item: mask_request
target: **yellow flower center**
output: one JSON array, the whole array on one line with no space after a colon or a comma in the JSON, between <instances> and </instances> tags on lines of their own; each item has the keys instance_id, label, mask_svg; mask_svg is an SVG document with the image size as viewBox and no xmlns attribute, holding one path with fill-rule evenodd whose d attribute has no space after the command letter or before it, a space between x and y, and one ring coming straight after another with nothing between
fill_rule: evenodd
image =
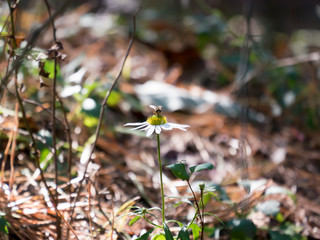
<instances>
[{"instance_id":1,"label":"yellow flower center","mask_svg":"<svg viewBox=\"0 0 320 240\"><path fill-rule=\"evenodd\" d=\"M167 123L166 117L159 115L154 115L150 117L147 120L147 122L151 125L161 125Z\"/></svg>"}]
</instances>

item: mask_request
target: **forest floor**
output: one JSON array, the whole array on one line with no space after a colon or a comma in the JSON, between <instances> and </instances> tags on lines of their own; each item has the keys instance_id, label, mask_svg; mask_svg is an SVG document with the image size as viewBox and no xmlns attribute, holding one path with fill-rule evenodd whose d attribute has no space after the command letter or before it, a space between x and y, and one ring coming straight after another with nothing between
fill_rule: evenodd
<instances>
[{"instance_id":1,"label":"forest floor","mask_svg":"<svg viewBox=\"0 0 320 240\"><path fill-rule=\"evenodd\" d=\"M137 206L148 208L161 206L156 137L147 138L144 133L131 131L122 125L129 122L142 122L153 113L148 104L162 105L164 114L170 122L189 125L187 133L177 130L161 132L161 154L164 166L165 196L191 196L186 182L176 178L165 166L182 161L190 167L202 163L212 163L215 169L197 174L190 180L195 190L201 182L214 187L222 203L212 200L206 205L206 211L214 213L224 224L209 215L206 219L206 239L229 239L236 227L230 223L235 219L247 219L255 225L255 239L320 239L320 141L318 133L297 125L285 124L285 114L278 118L272 116L263 104L255 104L254 91L249 84L247 93L239 97L234 82L218 88L209 66L214 66L216 71L225 71L231 80L236 75L232 70L221 67L221 63L202 58L194 48L185 46L183 41L184 33L177 33L175 45L180 51L172 51L170 43L150 45L140 39L135 41L121 78L108 105L93 157L74 209L74 218L69 228L63 220L63 232L73 238L76 234L79 239L128 239L150 229L151 225L141 220L129 227L130 207ZM123 34L124 30L118 25L111 26L101 35L103 24L109 21L114 24L113 15L96 15L88 13L90 5L82 5L69 14L57 19L56 24L58 40L63 43L64 51L69 57L61 64L62 80L58 84L58 90L68 111L67 116L71 124L72 142L72 181L68 184L65 163L60 163L59 203L58 208L66 221L70 220L72 205L85 165L82 161L85 157L94 134L102 99L118 72L129 42L129 37ZM15 158L14 171L7 165L2 179L1 210L10 224L9 239L52 239L56 236L55 221L56 212L50 203L48 194L33 163L22 121L18 125L21 131L17 139L17 153L7 154L8 160L12 154ZM36 99L45 107L50 106L50 87L42 87L34 75L25 76L24 83L27 89L23 95L24 99ZM27 105L28 120L33 132L44 138L40 130L51 130L50 116L43 108ZM166 218L189 222L194 209L186 204L182 204L175 208L176 199L167 198ZM3 107L1 119L1 148L6 149L11 131L17 123L12 114L4 114ZM49 153L42 161L47 162L45 173L50 188L54 189L52 160ZM57 124L57 135L61 152L65 152L66 137L63 128ZM153 22L149 25L155 30L177 31L165 22ZM45 49L51 46L52 40L49 32L36 44ZM8 95L3 105L7 109L13 109L14 97ZM87 110L86 100L95 100L96 107ZM243 110L248 110L250 116L243 115ZM64 118L60 110L57 117Z\"/></svg>"}]
</instances>

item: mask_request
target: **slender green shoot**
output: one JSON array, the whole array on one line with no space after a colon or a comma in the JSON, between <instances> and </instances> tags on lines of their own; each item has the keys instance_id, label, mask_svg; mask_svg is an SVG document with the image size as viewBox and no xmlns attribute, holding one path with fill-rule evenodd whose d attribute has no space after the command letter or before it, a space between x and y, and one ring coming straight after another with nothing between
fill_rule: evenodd
<instances>
[{"instance_id":1,"label":"slender green shoot","mask_svg":"<svg viewBox=\"0 0 320 240\"><path fill-rule=\"evenodd\" d=\"M165 208L164 191L163 182L162 173L163 175L162 170L162 165L160 153L160 134L157 134L157 146L158 158L160 174L160 180L161 190L162 206L162 222L165 223Z\"/></svg>"}]
</instances>

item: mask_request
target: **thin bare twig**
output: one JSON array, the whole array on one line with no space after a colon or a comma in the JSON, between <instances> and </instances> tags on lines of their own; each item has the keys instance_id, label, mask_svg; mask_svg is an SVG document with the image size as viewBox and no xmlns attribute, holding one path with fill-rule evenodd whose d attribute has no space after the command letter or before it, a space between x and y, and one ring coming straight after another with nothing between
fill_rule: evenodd
<instances>
[{"instance_id":1,"label":"thin bare twig","mask_svg":"<svg viewBox=\"0 0 320 240\"><path fill-rule=\"evenodd\" d=\"M1 169L1 180L3 180L2 177L4 177L5 163L6 165L7 158L9 153L10 147L12 144L15 133L16 127L15 127L11 129L10 128L10 133L7 145L4 152L4 156ZM11 7L9 0L7 0L7 3L9 7L10 13L7 18L5 22L5 26L7 22L9 18L10 19L11 25L11 30L12 34L11 41L15 42L15 38L14 33L15 32L14 25L13 9ZM10 61L13 57L13 51L11 51L10 54L10 56L7 61L6 72L7 73L9 69ZM2 28L1 33L4 29L4 26L3 29ZM5 51L5 47L3 48L4 50L2 51ZM7 44L7 39L6 42L5 44ZM9 43L10 45L10 42Z\"/></svg>"},{"instance_id":2,"label":"thin bare twig","mask_svg":"<svg viewBox=\"0 0 320 240\"><path fill-rule=\"evenodd\" d=\"M54 74L53 78L52 97L52 116L51 120L52 126L52 140L53 156L54 160L55 182L55 204L57 207L59 202L58 197L58 184L59 186L58 177L58 160L57 156L56 139L56 121L55 123L56 117L55 118L56 108L56 93L57 61L57 50L53 50L54 58ZM55 46L57 44L56 37L56 30L53 18L52 18L50 6L47 0L44 0L44 1L46 5L49 16L51 22L54 42ZM62 238L61 233L61 224L58 212L56 210L56 221L57 239L59 240Z\"/></svg>"},{"instance_id":3,"label":"thin bare twig","mask_svg":"<svg viewBox=\"0 0 320 240\"><path fill-rule=\"evenodd\" d=\"M15 58L11 65L12 66L11 68L1 80L0 87L0 99L2 99L4 92L5 88L7 85L9 81L10 76L14 73L14 71L21 63L21 62L32 48L34 43L38 38L43 31L51 24L51 20L49 17L41 26L34 30L30 37L27 45L23 50L21 54ZM63 1L63 2L58 9L52 16L53 20L54 19L63 12L70 3L73 0L65 0L67 1Z\"/></svg>"},{"instance_id":4,"label":"thin bare twig","mask_svg":"<svg viewBox=\"0 0 320 240\"><path fill-rule=\"evenodd\" d=\"M12 188L14 181L14 162L16 146L17 131L19 124L18 113L18 109L19 107L18 102L16 102L15 107L15 112L14 123L13 134L11 150L10 163L10 178L9 182L10 192L10 199L12 195Z\"/></svg>"},{"instance_id":5,"label":"thin bare twig","mask_svg":"<svg viewBox=\"0 0 320 240\"><path fill-rule=\"evenodd\" d=\"M91 197L92 199L91 192L91 187L92 183L90 179L89 178L88 185L88 216L90 231L89 231L91 234L91 238L94 239L93 229L92 225L91 210Z\"/></svg>"},{"instance_id":6,"label":"thin bare twig","mask_svg":"<svg viewBox=\"0 0 320 240\"><path fill-rule=\"evenodd\" d=\"M73 206L71 213L70 222L72 224L75 205L79 198L83 182L86 177L86 173L88 169L89 163L90 165L92 155L95 149L95 148L101 127L104 113L105 109L107 105L107 101L111 93L121 77L124 66L128 57L134 41L134 38L136 26L136 17L140 11L142 9L139 9L135 14L132 19L133 25L133 27L129 44L119 72L105 96L105 97L102 102L101 105L100 113L97 127L95 133L95 139L91 146L90 153L86 164L85 167L82 178L79 183L79 185L76 190L77 194L72 205L72 208Z\"/></svg>"},{"instance_id":7,"label":"thin bare twig","mask_svg":"<svg viewBox=\"0 0 320 240\"><path fill-rule=\"evenodd\" d=\"M31 152L33 149L33 153L35 157L35 162L40 171L41 175L41 177L45 185L48 192L52 194L47 184L45 179L44 174L40 166L39 155L39 153L36 148L36 142L34 138L28 122L27 119L25 110L23 104L22 99L20 95L17 81L18 65L17 66L12 68L15 74L14 77L15 89L15 93L22 113L22 117L28 132L31 139ZM12 8L9 0L7 0L8 5L10 10L11 28L12 41L13 41L12 45L13 49L12 49L10 58L14 58L15 57L15 53L14 51L16 48L15 34L14 21L13 13L14 9Z\"/></svg>"},{"instance_id":8,"label":"thin bare twig","mask_svg":"<svg viewBox=\"0 0 320 240\"><path fill-rule=\"evenodd\" d=\"M20 56L16 56L14 51L16 44L15 37L14 20L13 13L16 7L12 8L9 0L7 0L10 11L11 23L12 45L13 51L12 49L10 58L13 59L10 70L9 70L9 65L8 63L6 75L2 80L0 87L0 99L2 98L4 89L8 81L10 76L14 73L15 92L22 114L22 118L23 120L31 141L30 148L31 146L31 155L33 156L36 167L39 169L40 173L41 180L44 184L46 189L49 194L51 201L57 212L63 221L67 224L68 228L72 231L76 238L78 238L75 232L72 228L70 224L65 220L62 214L58 211L57 206L54 201L54 197L47 183L45 178L44 173L40 165L40 161L39 152L36 147L36 143L35 138L32 133L31 129L27 120L26 113L21 96L20 95L18 88L17 78L16 78L19 66L21 61L25 56L31 49L33 43L37 38L42 31L47 27L49 20L48 20L32 34L32 36L27 46L23 52ZM55 17L69 4L70 0L64 2L61 6L57 12L55 12L54 17Z\"/></svg>"},{"instance_id":9,"label":"thin bare twig","mask_svg":"<svg viewBox=\"0 0 320 240\"><path fill-rule=\"evenodd\" d=\"M16 145L16 140L18 124L18 104L16 104L15 107L15 118L14 123L15 121L15 127L13 130L13 134L11 150L10 163L10 169L11 169L10 173L10 177L9 186L11 191L11 189L13 184L14 176L14 153ZM12 7L9 0L7 1L9 8L10 12L11 30L11 41L12 39L10 58L14 59L15 55L15 52L14 52L17 47L16 41L15 34L14 13L15 8ZM14 78L15 88L17 92L18 90L18 85L17 81L18 69L15 69L14 73L15 73ZM8 64L9 66L9 62L8 60ZM10 193L10 197L11 199L11 195Z\"/></svg>"},{"instance_id":10,"label":"thin bare twig","mask_svg":"<svg viewBox=\"0 0 320 240\"><path fill-rule=\"evenodd\" d=\"M40 166L39 155L39 153L36 148L36 142L34 137L33 136L31 129L27 120L26 114L22 100L22 99L19 92L18 87L16 75L17 75L17 70L18 64L15 69L14 67L13 70L16 73L14 78L15 82L15 92L22 114L22 118L24 122L26 128L29 133L29 134L31 141L31 152L35 159L35 163L37 167L40 171L40 175L43 182L49 194L52 196L52 194L45 179L44 173L43 172ZM13 18L13 12L11 8L10 2L8 0L9 8L11 9L10 13L12 20ZM12 38L15 43L15 37L14 32L15 34L14 26L12 29ZM14 51L12 51L13 56L10 57L14 57Z\"/></svg>"},{"instance_id":11,"label":"thin bare twig","mask_svg":"<svg viewBox=\"0 0 320 240\"><path fill-rule=\"evenodd\" d=\"M70 182L72 177L71 175L72 157L72 146L71 131L69 122L67 118L67 114L65 108L64 109L64 104L61 98L58 93L57 91L56 94L56 95L59 101L63 114L65 125L65 129L67 138L68 146L69 144L68 153L67 161L68 163L68 167L67 174L69 182L68 184L69 188L69 194L71 194L71 186ZM70 199L70 204L71 202L71 197Z\"/></svg>"},{"instance_id":12,"label":"thin bare twig","mask_svg":"<svg viewBox=\"0 0 320 240\"><path fill-rule=\"evenodd\" d=\"M6 147L4 151L4 155L2 160L1 175L0 179L4 182L5 181L4 176L5 167L9 153L10 147L11 147L14 135L14 132L16 127L14 125L14 127L9 129L10 132L8 140Z\"/></svg>"},{"instance_id":13,"label":"thin bare twig","mask_svg":"<svg viewBox=\"0 0 320 240\"><path fill-rule=\"evenodd\" d=\"M50 6L47 0L44 0L45 4L46 4L47 10L49 14L49 18L52 26L53 35L53 39L55 43L57 42L56 37L56 30L53 17L52 18L51 10Z\"/></svg>"}]
</instances>

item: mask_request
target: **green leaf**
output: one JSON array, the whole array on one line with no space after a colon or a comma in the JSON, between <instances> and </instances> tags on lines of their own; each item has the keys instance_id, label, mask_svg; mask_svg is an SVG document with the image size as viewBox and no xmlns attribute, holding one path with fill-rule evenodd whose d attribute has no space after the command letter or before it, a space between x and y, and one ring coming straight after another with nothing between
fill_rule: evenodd
<instances>
[{"instance_id":1,"label":"green leaf","mask_svg":"<svg viewBox=\"0 0 320 240\"><path fill-rule=\"evenodd\" d=\"M220 224L221 222L224 226L224 223L216 214L205 212L204 215L209 215L215 217L219 222L220 220Z\"/></svg>"},{"instance_id":2,"label":"green leaf","mask_svg":"<svg viewBox=\"0 0 320 240\"><path fill-rule=\"evenodd\" d=\"M115 91L112 91L110 94L110 95L107 102L108 106L113 107L117 106L120 101L122 97L120 93Z\"/></svg>"},{"instance_id":3,"label":"green leaf","mask_svg":"<svg viewBox=\"0 0 320 240\"><path fill-rule=\"evenodd\" d=\"M231 228L230 236L232 240L244 240L253 239L255 238L256 228L256 227L252 221L247 219L232 219L228 224L229 228L230 226Z\"/></svg>"},{"instance_id":4,"label":"green leaf","mask_svg":"<svg viewBox=\"0 0 320 240\"><path fill-rule=\"evenodd\" d=\"M276 220L281 223L285 221L285 218L281 212L278 212L275 217Z\"/></svg>"},{"instance_id":5,"label":"green leaf","mask_svg":"<svg viewBox=\"0 0 320 240\"><path fill-rule=\"evenodd\" d=\"M193 238L194 240L198 240L200 236L200 234L201 228L195 223L193 223L188 227L192 229Z\"/></svg>"},{"instance_id":6,"label":"green leaf","mask_svg":"<svg viewBox=\"0 0 320 240\"><path fill-rule=\"evenodd\" d=\"M187 227L183 226L179 232L177 238L177 240L190 240L189 232L188 231Z\"/></svg>"},{"instance_id":7,"label":"green leaf","mask_svg":"<svg viewBox=\"0 0 320 240\"><path fill-rule=\"evenodd\" d=\"M42 163L50 153L50 150L48 148L44 148L40 153L40 163Z\"/></svg>"},{"instance_id":8,"label":"green leaf","mask_svg":"<svg viewBox=\"0 0 320 240\"><path fill-rule=\"evenodd\" d=\"M180 201L174 204L175 209L176 208L185 202L181 201Z\"/></svg>"},{"instance_id":9,"label":"green leaf","mask_svg":"<svg viewBox=\"0 0 320 240\"><path fill-rule=\"evenodd\" d=\"M98 122L99 122L98 118L91 116L85 116L85 118L83 122L85 126L90 127L88 128L93 127L97 126Z\"/></svg>"},{"instance_id":10,"label":"green leaf","mask_svg":"<svg viewBox=\"0 0 320 240\"><path fill-rule=\"evenodd\" d=\"M208 193L204 193L203 196L202 202L201 200L199 204L202 209L202 203L203 201L203 205L206 206L206 205L209 201L211 199L211 195Z\"/></svg>"},{"instance_id":11,"label":"green leaf","mask_svg":"<svg viewBox=\"0 0 320 240\"><path fill-rule=\"evenodd\" d=\"M168 240L174 240L173 237L173 236L169 228L166 223L163 223L164 230L165 234L165 239Z\"/></svg>"},{"instance_id":12,"label":"green leaf","mask_svg":"<svg viewBox=\"0 0 320 240\"><path fill-rule=\"evenodd\" d=\"M101 95L99 95L99 98L104 98L105 94L105 89L108 89L104 87L103 84L102 84L98 82L94 82L92 83L88 83L84 84L84 88L87 90L82 93L81 92L82 100L83 100L87 98L91 95L94 90L97 90L99 94L100 91L101 93Z\"/></svg>"},{"instance_id":13,"label":"green leaf","mask_svg":"<svg viewBox=\"0 0 320 240\"><path fill-rule=\"evenodd\" d=\"M186 170L186 168L185 164L181 163L176 163L178 164L174 164L167 166L172 172L175 176L183 180L189 180L190 177Z\"/></svg>"},{"instance_id":14,"label":"green leaf","mask_svg":"<svg viewBox=\"0 0 320 240\"><path fill-rule=\"evenodd\" d=\"M279 232L275 231L269 231L269 233L271 240L292 240L292 239L289 235L283 234Z\"/></svg>"},{"instance_id":15,"label":"green leaf","mask_svg":"<svg viewBox=\"0 0 320 240\"><path fill-rule=\"evenodd\" d=\"M166 240L166 239L163 233L161 233L156 235L151 239L154 240Z\"/></svg>"},{"instance_id":16,"label":"green leaf","mask_svg":"<svg viewBox=\"0 0 320 240\"><path fill-rule=\"evenodd\" d=\"M187 198L193 198L193 196L187 197L179 197L173 196L169 196L165 198L171 198L180 199L182 200L178 202L173 206L177 207L181 204L184 203L191 204L189 205L194 206L193 203Z\"/></svg>"},{"instance_id":17,"label":"green leaf","mask_svg":"<svg viewBox=\"0 0 320 240\"><path fill-rule=\"evenodd\" d=\"M49 149L45 148L46 149L41 150L40 159L40 165L41 169L45 170L52 162L53 161L53 157Z\"/></svg>"},{"instance_id":18,"label":"green leaf","mask_svg":"<svg viewBox=\"0 0 320 240\"><path fill-rule=\"evenodd\" d=\"M137 240L147 240L148 238L154 230L155 229L152 229L142 235L139 237L135 239Z\"/></svg>"},{"instance_id":19,"label":"green leaf","mask_svg":"<svg viewBox=\"0 0 320 240\"><path fill-rule=\"evenodd\" d=\"M222 201L220 200L217 194L211 191L209 191L205 193L208 194L217 201L221 204L223 205Z\"/></svg>"},{"instance_id":20,"label":"green leaf","mask_svg":"<svg viewBox=\"0 0 320 240\"><path fill-rule=\"evenodd\" d=\"M9 233L8 227L10 227L10 223L2 216L0 216L0 232L7 234Z\"/></svg>"},{"instance_id":21,"label":"green leaf","mask_svg":"<svg viewBox=\"0 0 320 240\"><path fill-rule=\"evenodd\" d=\"M129 225L130 226L131 226L135 223L140 220L141 216L138 216L134 217L134 218L130 220Z\"/></svg>"},{"instance_id":22,"label":"green leaf","mask_svg":"<svg viewBox=\"0 0 320 240\"><path fill-rule=\"evenodd\" d=\"M173 222L178 224L181 229L184 225L180 222L176 220L169 220L166 222Z\"/></svg>"},{"instance_id":23,"label":"green leaf","mask_svg":"<svg viewBox=\"0 0 320 240\"><path fill-rule=\"evenodd\" d=\"M49 76L48 77L52 79L54 78L54 61L52 60L47 60L46 62L45 60L44 70L49 73ZM58 63L56 66L57 71L56 72L56 77L58 78L61 74L60 69Z\"/></svg>"},{"instance_id":24,"label":"green leaf","mask_svg":"<svg viewBox=\"0 0 320 240\"><path fill-rule=\"evenodd\" d=\"M200 164L189 168L189 169L191 173L198 172L205 170L211 170L215 167L210 163L202 163L204 164Z\"/></svg>"},{"instance_id":25,"label":"green leaf","mask_svg":"<svg viewBox=\"0 0 320 240\"><path fill-rule=\"evenodd\" d=\"M288 222L286 222L286 223L278 227L273 228L273 229L268 231L272 240L306 240L307 238L301 235L301 233L303 229L303 227L299 226L297 226Z\"/></svg>"}]
</instances>

